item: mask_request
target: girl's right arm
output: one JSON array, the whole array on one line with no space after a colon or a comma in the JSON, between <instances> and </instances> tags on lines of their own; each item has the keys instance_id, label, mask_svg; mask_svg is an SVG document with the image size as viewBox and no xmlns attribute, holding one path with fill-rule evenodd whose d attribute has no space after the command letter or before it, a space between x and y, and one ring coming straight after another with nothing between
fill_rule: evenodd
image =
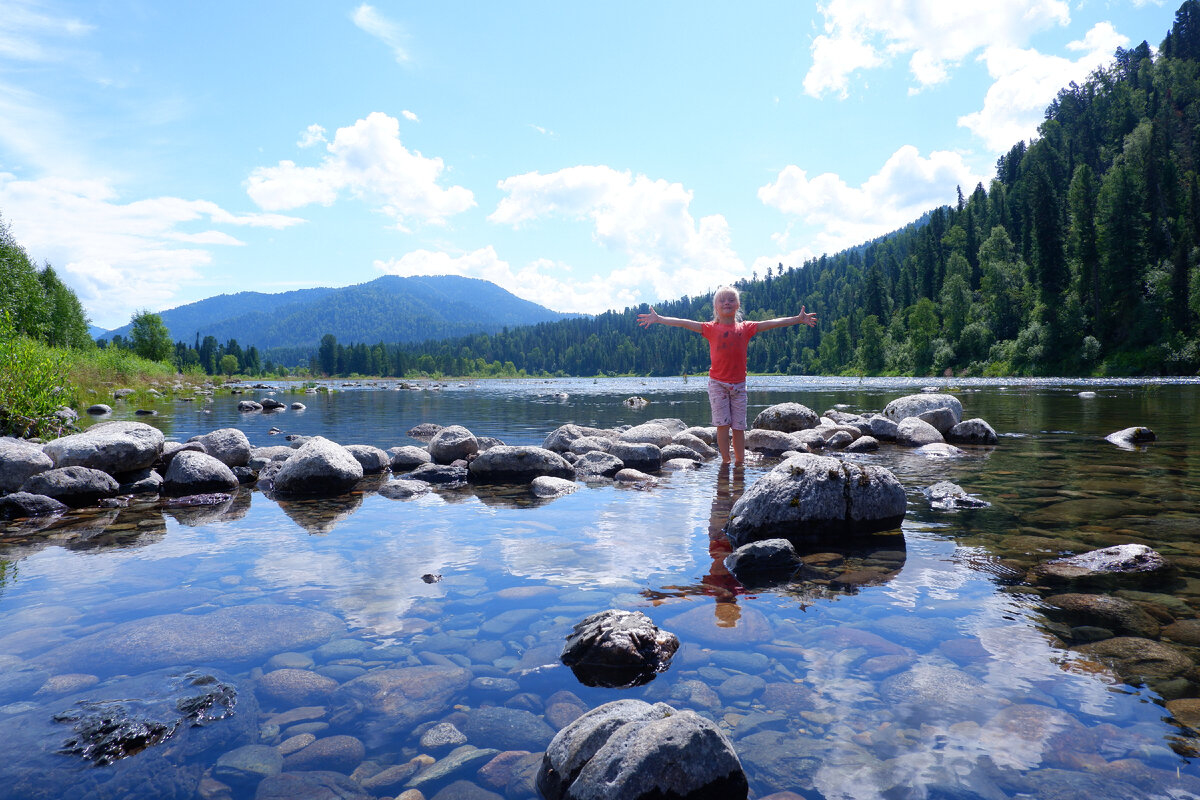
<instances>
[{"instance_id":1,"label":"girl's right arm","mask_svg":"<svg viewBox=\"0 0 1200 800\"><path fill-rule=\"evenodd\" d=\"M703 323L695 320L660 316L651 306L649 313L639 314L637 319L640 326L647 328L653 324L658 323L670 326L686 328L695 332L702 332L703 328Z\"/></svg>"}]
</instances>

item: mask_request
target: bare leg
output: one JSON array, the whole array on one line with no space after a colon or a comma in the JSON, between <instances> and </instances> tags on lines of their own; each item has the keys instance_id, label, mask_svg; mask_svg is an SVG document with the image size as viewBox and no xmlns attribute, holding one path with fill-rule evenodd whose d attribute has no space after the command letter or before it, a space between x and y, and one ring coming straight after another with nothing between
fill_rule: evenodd
<instances>
[{"instance_id":1,"label":"bare leg","mask_svg":"<svg viewBox=\"0 0 1200 800\"><path fill-rule=\"evenodd\" d=\"M745 447L744 449L745 434L745 430L734 429L732 433L732 437L734 456L734 464L737 466L744 464L745 456Z\"/></svg>"},{"instance_id":2,"label":"bare leg","mask_svg":"<svg viewBox=\"0 0 1200 800\"><path fill-rule=\"evenodd\" d=\"M721 456L723 464L730 461L730 426L717 426L717 448Z\"/></svg>"}]
</instances>

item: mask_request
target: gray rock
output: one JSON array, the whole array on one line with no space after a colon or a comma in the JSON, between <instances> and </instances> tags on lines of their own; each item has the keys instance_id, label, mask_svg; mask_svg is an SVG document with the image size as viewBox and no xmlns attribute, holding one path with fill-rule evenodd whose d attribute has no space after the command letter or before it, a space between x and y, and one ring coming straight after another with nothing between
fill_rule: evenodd
<instances>
[{"instance_id":1,"label":"gray rock","mask_svg":"<svg viewBox=\"0 0 1200 800\"><path fill-rule=\"evenodd\" d=\"M264 406L256 401L247 399L241 399L237 404L238 411L244 413L250 413L262 411Z\"/></svg>"},{"instance_id":2,"label":"gray rock","mask_svg":"<svg viewBox=\"0 0 1200 800\"><path fill-rule=\"evenodd\" d=\"M565 479L575 478L575 469L558 454L546 448L530 446L511 446L503 445L490 448L471 461L468 470L469 480L478 483L527 483L540 476L547 476Z\"/></svg>"},{"instance_id":3,"label":"gray rock","mask_svg":"<svg viewBox=\"0 0 1200 800\"><path fill-rule=\"evenodd\" d=\"M569 452L580 455L595 451L606 452L611 443L611 439L594 436L582 436L572 441L569 447Z\"/></svg>"},{"instance_id":4,"label":"gray rock","mask_svg":"<svg viewBox=\"0 0 1200 800\"><path fill-rule=\"evenodd\" d=\"M396 473L405 472L432 461L428 451L424 448L411 445L407 445L388 449L391 470Z\"/></svg>"},{"instance_id":5,"label":"gray rock","mask_svg":"<svg viewBox=\"0 0 1200 800\"><path fill-rule=\"evenodd\" d=\"M48 470L32 475L22 485L20 491L31 494L42 495L53 498L71 507L80 507L94 504L100 499L115 496L119 491L119 484L112 476L100 470L79 466L70 466Z\"/></svg>"},{"instance_id":6,"label":"gray rock","mask_svg":"<svg viewBox=\"0 0 1200 800\"><path fill-rule=\"evenodd\" d=\"M474 434L463 426L453 425L441 428L429 441L429 452L434 463L443 464L449 464L456 460L465 459L479 451L479 443Z\"/></svg>"},{"instance_id":7,"label":"gray rock","mask_svg":"<svg viewBox=\"0 0 1200 800\"><path fill-rule=\"evenodd\" d=\"M537 476L531 483L531 490L534 496L544 499L553 499L573 493L578 490L578 484L571 480L549 476Z\"/></svg>"},{"instance_id":8,"label":"gray rock","mask_svg":"<svg viewBox=\"0 0 1200 800\"><path fill-rule=\"evenodd\" d=\"M246 745L222 754L213 767L213 777L233 787L244 788L254 787L266 777L280 774L283 767L283 757L277 748L265 745Z\"/></svg>"},{"instance_id":9,"label":"gray rock","mask_svg":"<svg viewBox=\"0 0 1200 800\"><path fill-rule=\"evenodd\" d=\"M897 528L907 512L904 488L888 470L872 465L858 465L832 458L804 453L788 458L750 486L732 507L726 532L735 547L752 541L782 537L800 541L852 535L864 535Z\"/></svg>"},{"instance_id":10,"label":"gray rock","mask_svg":"<svg viewBox=\"0 0 1200 800\"><path fill-rule=\"evenodd\" d=\"M654 798L716 798L742 800L748 796L748 786L742 766L730 742L715 724L692 711L678 711L660 702L652 706L639 700L623 700L606 704L580 717L557 734L547 750L537 778L538 789L547 800L650 800Z\"/></svg>"},{"instance_id":11,"label":"gray rock","mask_svg":"<svg viewBox=\"0 0 1200 800\"><path fill-rule=\"evenodd\" d=\"M952 409L945 407L940 407L925 411L915 416L935 428L944 438L959 421Z\"/></svg>"},{"instance_id":12,"label":"gray rock","mask_svg":"<svg viewBox=\"0 0 1200 800\"><path fill-rule=\"evenodd\" d=\"M1117 431L1106 436L1105 440L1124 449L1132 449L1141 444L1154 441L1158 438L1151 429L1141 426L1136 426Z\"/></svg>"},{"instance_id":13,"label":"gray rock","mask_svg":"<svg viewBox=\"0 0 1200 800\"><path fill-rule=\"evenodd\" d=\"M836 430L826 439L827 447L831 449L840 450L848 448L858 437L844 430Z\"/></svg>"},{"instance_id":14,"label":"gray rock","mask_svg":"<svg viewBox=\"0 0 1200 800\"><path fill-rule=\"evenodd\" d=\"M1073 556L1052 560L1039 565L1033 571L1040 583L1059 584L1071 584L1081 586L1111 587L1118 585L1142 585L1163 582L1174 575L1174 570L1162 555L1144 544L1126 544L1091 551Z\"/></svg>"},{"instance_id":15,"label":"gray rock","mask_svg":"<svg viewBox=\"0 0 1200 800\"><path fill-rule=\"evenodd\" d=\"M933 719L958 719L964 714L978 715L992 712L991 708L983 702L984 686L980 681L967 673L951 667L930 663L919 663L905 671L888 677L880 684L880 695L885 701L906 708L909 713L903 716L915 716L922 720Z\"/></svg>"},{"instance_id":16,"label":"gray rock","mask_svg":"<svg viewBox=\"0 0 1200 800\"><path fill-rule=\"evenodd\" d=\"M43 452L41 447L12 437L0 437L0 495L18 491L25 481L32 475L52 469L55 465L49 456Z\"/></svg>"},{"instance_id":17,"label":"gray rock","mask_svg":"<svg viewBox=\"0 0 1200 800\"><path fill-rule=\"evenodd\" d=\"M990 507L990 503L969 494L962 487L950 482L942 481L924 489L923 493L930 503L931 507L939 510L950 511Z\"/></svg>"},{"instance_id":18,"label":"gray rock","mask_svg":"<svg viewBox=\"0 0 1200 800\"><path fill-rule=\"evenodd\" d=\"M870 435L863 435L846 446L845 451L851 453L873 452L879 449L880 445L879 441L874 437Z\"/></svg>"},{"instance_id":19,"label":"gray rock","mask_svg":"<svg viewBox=\"0 0 1200 800\"><path fill-rule=\"evenodd\" d=\"M369 445L347 445L343 447L360 463L364 474L378 474L388 469L391 460L386 452L379 448Z\"/></svg>"},{"instance_id":20,"label":"gray rock","mask_svg":"<svg viewBox=\"0 0 1200 800\"><path fill-rule=\"evenodd\" d=\"M194 495L215 492L232 492L238 488L239 480L228 466L213 456L202 453L186 451L177 454L172 460L163 479L163 488L165 493L174 496Z\"/></svg>"},{"instance_id":21,"label":"gray rock","mask_svg":"<svg viewBox=\"0 0 1200 800\"><path fill-rule=\"evenodd\" d=\"M464 774L474 774L501 751L493 748L478 748L472 745L463 745L456 748L444 757L424 768L409 780L405 785L410 788L419 789L423 787L438 785L457 775ZM502 800L499 796L465 780L459 780L440 790L434 797L443 800Z\"/></svg>"},{"instance_id":22,"label":"gray rock","mask_svg":"<svg viewBox=\"0 0 1200 800\"><path fill-rule=\"evenodd\" d=\"M284 768L290 772L313 771L326 771L349 774L365 759L365 746L358 738L347 735L335 735L317 739L303 749L284 757Z\"/></svg>"},{"instance_id":23,"label":"gray rock","mask_svg":"<svg viewBox=\"0 0 1200 800\"><path fill-rule=\"evenodd\" d=\"M339 494L352 488L363 476L363 467L347 450L334 442L319 436L309 440L287 460L274 476L274 485L277 492L287 495L330 495Z\"/></svg>"},{"instance_id":24,"label":"gray rock","mask_svg":"<svg viewBox=\"0 0 1200 800\"><path fill-rule=\"evenodd\" d=\"M759 429L791 433L812 428L818 424L819 418L815 412L802 404L791 402L779 403L765 409L756 416L751 427L755 429Z\"/></svg>"},{"instance_id":25,"label":"gray rock","mask_svg":"<svg viewBox=\"0 0 1200 800\"><path fill-rule=\"evenodd\" d=\"M443 722L435 725L424 732L420 738L420 746L424 749L433 750L457 747L467 742L467 738L454 724L447 722Z\"/></svg>"},{"instance_id":26,"label":"gray rock","mask_svg":"<svg viewBox=\"0 0 1200 800\"><path fill-rule=\"evenodd\" d=\"M716 444L716 428L711 426L695 426L688 428L681 432L683 434L695 436L711 447Z\"/></svg>"},{"instance_id":27,"label":"gray rock","mask_svg":"<svg viewBox=\"0 0 1200 800\"><path fill-rule=\"evenodd\" d=\"M273 411L288 407L284 403L269 397L262 399L259 403L264 411Z\"/></svg>"},{"instance_id":28,"label":"gray rock","mask_svg":"<svg viewBox=\"0 0 1200 800\"><path fill-rule=\"evenodd\" d=\"M256 471L260 470L268 464L275 461L285 461L297 452L294 448L282 445L274 446L253 448L247 466Z\"/></svg>"},{"instance_id":29,"label":"gray rock","mask_svg":"<svg viewBox=\"0 0 1200 800\"><path fill-rule=\"evenodd\" d=\"M662 448L660 454L661 461L667 461L673 459L686 459L694 461L701 461L702 457L699 452L687 446L678 444L671 443Z\"/></svg>"},{"instance_id":30,"label":"gray rock","mask_svg":"<svg viewBox=\"0 0 1200 800\"><path fill-rule=\"evenodd\" d=\"M468 471L466 467L454 465L443 465L431 463L422 465L403 475L404 479L419 481L437 485L452 486L466 484L468 477Z\"/></svg>"},{"instance_id":31,"label":"gray rock","mask_svg":"<svg viewBox=\"0 0 1200 800\"><path fill-rule=\"evenodd\" d=\"M933 442L916 447L913 452L927 458L955 458L967 455L966 452L955 446L944 442Z\"/></svg>"},{"instance_id":32,"label":"gray rock","mask_svg":"<svg viewBox=\"0 0 1200 800\"><path fill-rule=\"evenodd\" d=\"M908 417L917 417L926 412L939 408L947 408L952 412L955 424L962 419L962 408L961 401L952 395L932 393L920 393L901 397L893 400L886 405L883 412L884 416L898 423Z\"/></svg>"},{"instance_id":33,"label":"gray rock","mask_svg":"<svg viewBox=\"0 0 1200 800\"><path fill-rule=\"evenodd\" d=\"M441 425L434 423L427 423L421 423L411 428L407 431L407 435L412 438L427 442L442 429Z\"/></svg>"},{"instance_id":34,"label":"gray rock","mask_svg":"<svg viewBox=\"0 0 1200 800\"><path fill-rule=\"evenodd\" d=\"M964 420L954 425L945 436L948 442L962 444L995 445L998 441L997 434L990 424L980 418Z\"/></svg>"},{"instance_id":35,"label":"gray rock","mask_svg":"<svg viewBox=\"0 0 1200 800\"><path fill-rule=\"evenodd\" d=\"M380 495L392 499L402 500L429 493L432 489L428 482L413 480L398 479L383 484L378 491Z\"/></svg>"},{"instance_id":36,"label":"gray rock","mask_svg":"<svg viewBox=\"0 0 1200 800\"><path fill-rule=\"evenodd\" d=\"M649 443L661 448L671 443L674 434L678 432L659 422L654 421L641 424L620 433L617 437L619 441L634 443Z\"/></svg>"},{"instance_id":37,"label":"gray rock","mask_svg":"<svg viewBox=\"0 0 1200 800\"><path fill-rule=\"evenodd\" d=\"M1111 595L1068 593L1047 597L1044 602L1050 607L1049 611L1054 617L1062 619L1072 625L1085 625L1105 628L1119 635L1146 638L1157 638L1160 633L1160 624L1138 605L1128 600Z\"/></svg>"},{"instance_id":38,"label":"gray rock","mask_svg":"<svg viewBox=\"0 0 1200 800\"><path fill-rule=\"evenodd\" d=\"M317 771L285 772L262 779L254 796L254 800L373 800L373 796L367 792L355 781L345 775L336 772L316 770Z\"/></svg>"},{"instance_id":39,"label":"gray rock","mask_svg":"<svg viewBox=\"0 0 1200 800\"><path fill-rule=\"evenodd\" d=\"M162 432L150 425L138 422L111 421L98 423L81 433L60 438L46 444L42 450L52 461L55 467L83 467L99 470L113 475L153 466L162 450L165 441Z\"/></svg>"},{"instance_id":40,"label":"gray rock","mask_svg":"<svg viewBox=\"0 0 1200 800\"><path fill-rule=\"evenodd\" d=\"M642 612L611 609L588 616L576 624L566 640L561 659L586 686L624 687L644 684L669 667L672 658L679 646L679 640L674 634L660 629Z\"/></svg>"},{"instance_id":41,"label":"gray rock","mask_svg":"<svg viewBox=\"0 0 1200 800\"><path fill-rule=\"evenodd\" d=\"M573 424L567 424L559 427L549 434L544 441L542 447L560 453L568 451L574 441L582 437L597 437L606 439L611 438L612 432L607 430L587 427Z\"/></svg>"},{"instance_id":42,"label":"gray rock","mask_svg":"<svg viewBox=\"0 0 1200 800\"><path fill-rule=\"evenodd\" d=\"M898 425L896 441L901 444L913 447L919 447L929 444L944 442L942 435L930 424L916 417L908 417L901 420Z\"/></svg>"},{"instance_id":43,"label":"gray rock","mask_svg":"<svg viewBox=\"0 0 1200 800\"><path fill-rule=\"evenodd\" d=\"M881 441L895 441L898 436L898 426L897 422L881 415L871 415L865 419L867 431L870 435Z\"/></svg>"},{"instance_id":44,"label":"gray rock","mask_svg":"<svg viewBox=\"0 0 1200 800\"><path fill-rule=\"evenodd\" d=\"M777 457L789 450L796 450L797 442L791 434L774 430L754 428L745 433L745 446L747 450L770 456Z\"/></svg>"},{"instance_id":45,"label":"gray rock","mask_svg":"<svg viewBox=\"0 0 1200 800\"><path fill-rule=\"evenodd\" d=\"M246 466L249 462L251 455L251 447L246 435L238 428L225 428L213 431L209 433L191 437L188 441L200 443L208 454L230 467L241 466Z\"/></svg>"},{"instance_id":46,"label":"gray rock","mask_svg":"<svg viewBox=\"0 0 1200 800\"><path fill-rule=\"evenodd\" d=\"M1079 652L1096 657L1112 666L1123 680L1134 685L1145 683L1151 684L1189 674L1195 669L1195 663L1183 649L1161 642L1139 637L1117 637L1079 646L1075 649Z\"/></svg>"},{"instance_id":47,"label":"gray rock","mask_svg":"<svg viewBox=\"0 0 1200 800\"><path fill-rule=\"evenodd\" d=\"M821 432L814 428L794 433L790 435L794 444L794 449L801 452L817 452L825 449L827 443Z\"/></svg>"},{"instance_id":48,"label":"gray rock","mask_svg":"<svg viewBox=\"0 0 1200 800\"><path fill-rule=\"evenodd\" d=\"M142 494L161 494L164 480L161 474L150 468L146 468L129 473L125 473L115 476L119 484L119 493L123 495Z\"/></svg>"},{"instance_id":49,"label":"gray rock","mask_svg":"<svg viewBox=\"0 0 1200 800\"><path fill-rule=\"evenodd\" d=\"M477 746L493 746L502 750L514 750L543 751L549 744L555 733L543 719L526 710L495 706L468 709L462 729L469 742Z\"/></svg>"},{"instance_id":50,"label":"gray rock","mask_svg":"<svg viewBox=\"0 0 1200 800\"><path fill-rule=\"evenodd\" d=\"M676 471L683 471L696 470L701 468L701 463L697 458L681 457L667 459L660 464L660 470L665 472Z\"/></svg>"},{"instance_id":51,"label":"gray rock","mask_svg":"<svg viewBox=\"0 0 1200 800\"><path fill-rule=\"evenodd\" d=\"M281 668L266 673L259 679L256 690L260 700L266 698L277 702L282 707L288 708L300 706L321 705L329 701L338 687L337 681L307 669Z\"/></svg>"},{"instance_id":52,"label":"gray rock","mask_svg":"<svg viewBox=\"0 0 1200 800\"><path fill-rule=\"evenodd\" d=\"M612 476L614 481L618 483L625 483L652 486L657 484L656 478L646 473L636 469L625 467L620 470Z\"/></svg>"},{"instance_id":53,"label":"gray rock","mask_svg":"<svg viewBox=\"0 0 1200 800\"><path fill-rule=\"evenodd\" d=\"M0 519L15 519L51 516L63 513L69 509L67 505L51 497L22 491L0 496Z\"/></svg>"},{"instance_id":54,"label":"gray rock","mask_svg":"<svg viewBox=\"0 0 1200 800\"><path fill-rule=\"evenodd\" d=\"M87 410L88 414L97 416L111 414L112 408L106 404L97 403L90 406Z\"/></svg>"},{"instance_id":55,"label":"gray rock","mask_svg":"<svg viewBox=\"0 0 1200 800\"><path fill-rule=\"evenodd\" d=\"M714 447L704 439L692 433L685 431L675 435L672 439L672 444L682 445L691 449L700 455L703 459L710 459L715 458L718 454Z\"/></svg>"},{"instance_id":56,"label":"gray rock","mask_svg":"<svg viewBox=\"0 0 1200 800\"><path fill-rule=\"evenodd\" d=\"M407 736L417 724L434 717L443 715L451 699L467 687L472 676L468 670L455 666L426 665L373 671L340 685L332 703L333 708L342 715L356 714L372 725L387 731L401 731Z\"/></svg>"},{"instance_id":57,"label":"gray rock","mask_svg":"<svg viewBox=\"0 0 1200 800\"><path fill-rule=\"evenodd\" d=\"M608 453L621 461L625 467L645 472L655 472L660 469L662 457L660 448L650 443L634 443L622 441L614 441L609 448Z\"/></svg>"},{"instance_id":58,"label":"gray rock","mask_svg":"<svg viewBox=\"0 0 1200 800\"><path fill-rule=\"evenodd\" d=\"M295 401L290 404L291 410L303 411L307 408L305 404L299 401Z\"/></svg>"},{"instance_id":59,"label":"gray rock","mask_svg":"<svg viewBox=\"0 0 1200 800\"><path fill-rule=\"evenodd\" d=\"M590 476L598 476L611 477L624 468L624 463L617 456L604 452L592 451L582 454L574 463L577 477L584 479Z\"/></svg>"},{"instance_id":60,"label":"gray rock","mask_svg":"<svg viewBox=\"0 0 1200 800\"><path fill-rule=\"evenodd\" d=\"M744 585L753 586L786 579L792 575L800 565L800 558L793 544L787 539L778 538L750 542L737 548L724 559L725 567Z\"/></svg>"}]
</instances>

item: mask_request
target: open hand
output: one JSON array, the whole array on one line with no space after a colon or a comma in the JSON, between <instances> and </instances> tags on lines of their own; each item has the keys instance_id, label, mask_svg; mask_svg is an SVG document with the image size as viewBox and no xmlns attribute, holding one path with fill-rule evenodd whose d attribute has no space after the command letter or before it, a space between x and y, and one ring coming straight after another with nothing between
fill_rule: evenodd
<instances>
[{"instance_id":1,"label":"open hand","mask_svg":"<svg viewBox=\"0 0 1200 800\"><path fill-rule=\"evenodd\" d=\"M640 326L646 328L655 323L660 321L660 317L651 305L649 313L639 314L637 317L637 321Z\"/></svg>"},{"instance_id":2,"label":"open hand","mask_svg":"<svg viewBox=\"0 0 1200 800\"><path fill-rule=\"evenodd\" d=\"M817 319L817 315L814 313L807 313L803 304L800 312L797 316L800 323L812 327L816 325Z\"/></svg>"}]
</instances>

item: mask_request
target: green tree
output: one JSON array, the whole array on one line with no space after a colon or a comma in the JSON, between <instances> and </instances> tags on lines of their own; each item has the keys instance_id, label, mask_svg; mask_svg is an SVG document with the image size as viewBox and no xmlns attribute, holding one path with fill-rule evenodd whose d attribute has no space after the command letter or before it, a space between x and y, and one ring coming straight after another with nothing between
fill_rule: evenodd
<instances>
[{"instance_id":1,"label":"green tree","mask_svg":"<svg viewBox=\"0 0 1200 800\"><path fill-rule=\"evenodd\" d=\"M222 374L229 376L237 373L239 368L237 357L231 354L224 354L220 360L220 369Z\"/></svg>"},{"instance_id":2,"label":"green tree","mask_svg":"<svg viewBox=\"0 0 1200 800\"><path fill-rule=\"evenodd\" d=\"M174 352L174 346L168 331L159 315L144 309L134 314L131 320L132 325L130 337L132 350L137 355L152 361L168 361Z\"/></svg>"},{"instance_id":3,"label":"green tree","mask_svg":"<svg viewBox=\"0 0 1200 800\"><path fill-rule=\"evenodd\" d=\"M318 349L317 358L317 363L321 372L328 376L336 374L338 366L338 344L335 336L329 332L322 336Z\"/></svg>"},{"instance_id":4,"label":"green tree","mask_svg":"<svg viewBox=\"0 0 1200 800\"><path fill-rule=\"evenodd\" d=\"M855 354L855 360L858 368L868 375L877 375L883 370L885 363L884 336L885 331L876 315L868 315L863 321L860 332L859 342Z\"/></svg>"}]
</instances>

